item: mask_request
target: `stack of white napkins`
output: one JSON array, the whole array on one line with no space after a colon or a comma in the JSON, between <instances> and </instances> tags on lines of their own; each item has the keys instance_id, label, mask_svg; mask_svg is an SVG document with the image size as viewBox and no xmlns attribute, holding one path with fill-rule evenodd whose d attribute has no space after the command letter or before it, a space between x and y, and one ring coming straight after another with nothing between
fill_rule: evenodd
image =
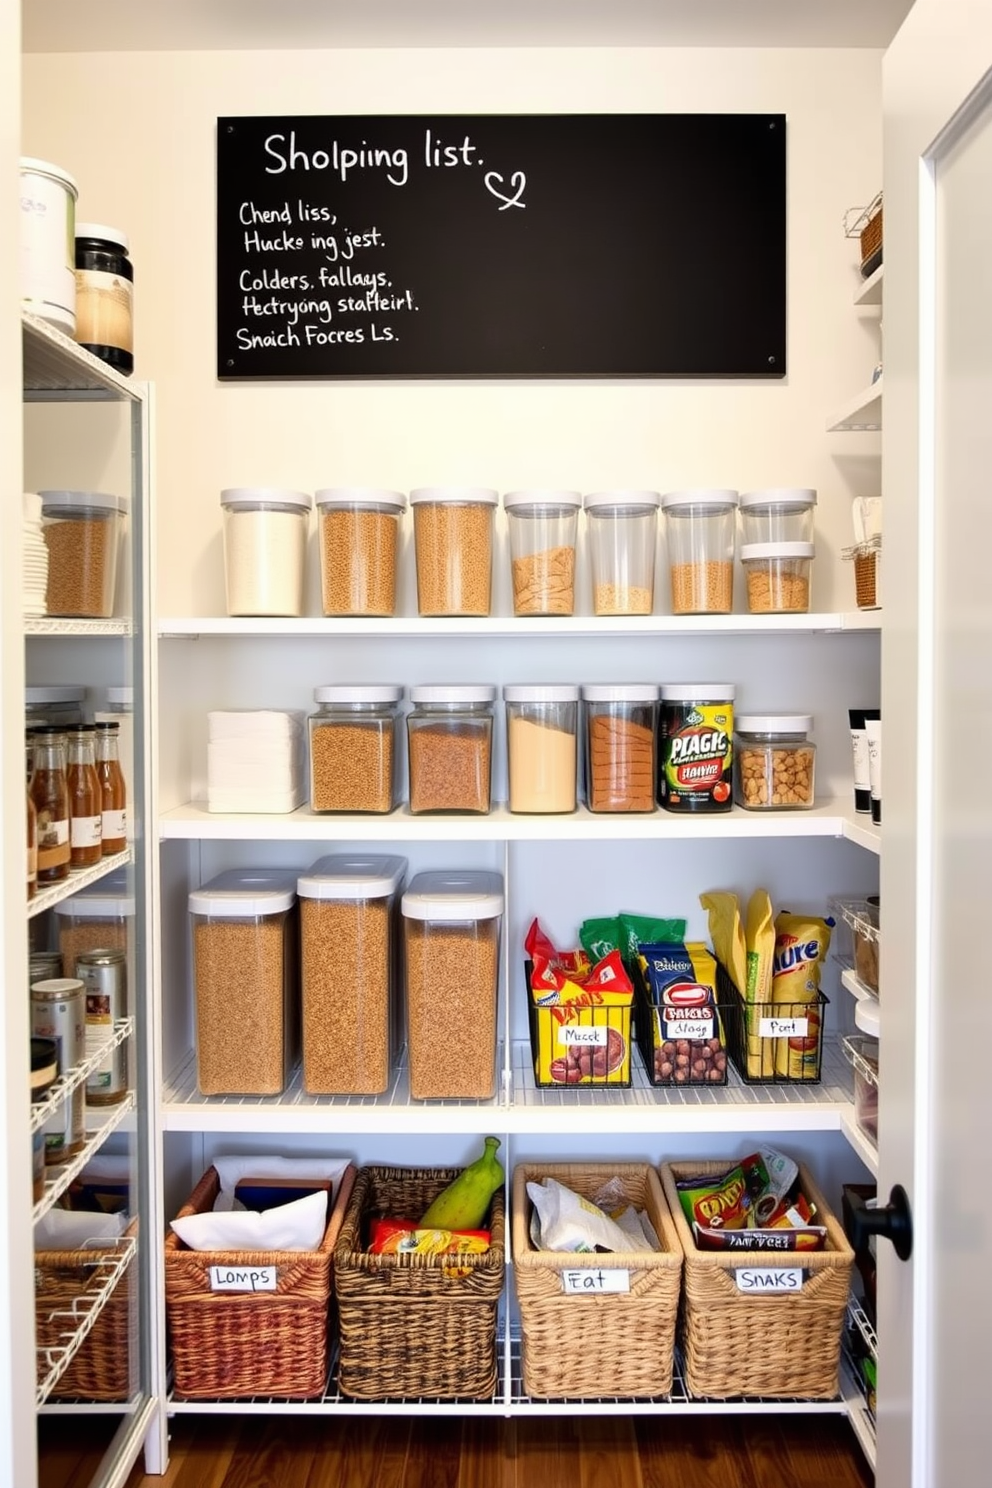
<instances>
[{"instance_id":1,"label":"stack of white napkins","mask_svg":"<svg viewBox=\"0 0 992 1488\"><path fill-rule=\"evenodd\" d=\"M302 712L283 712L267 710L249 710L208 713L207 779L207 809L213 812L288 813L299 807L306 798L306 715Z\"/></svg>"},{"instance_id":2,"label":"stack of white napkins","mask_svg":"<svg viewBox=\"0 0 992 1488\"><path fill-rule=\"evenodd\" d=\"M23 604L25 617L39 617L47 614L46 597L49 561L48 548L42 533L42 507L41 496L36 493L23 493Z\"/></svg>"}]
</instances>

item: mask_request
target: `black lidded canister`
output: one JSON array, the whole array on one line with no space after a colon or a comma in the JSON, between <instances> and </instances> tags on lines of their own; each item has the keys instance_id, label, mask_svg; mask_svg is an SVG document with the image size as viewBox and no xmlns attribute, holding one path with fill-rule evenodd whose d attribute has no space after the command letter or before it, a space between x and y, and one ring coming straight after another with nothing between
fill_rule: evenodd
<instances>
[{"instance_id":1,"label":"black lidded canister","mask_svg":"<svg viewBox=\"0 0 992 1488\"><path fill-rule=\"evenodd\" d=\"M129 375L133 372L133 266L128 256L128 237L118 229L98 223L77 223L75 232L76 308L76 341L122 374Z\"/></svg>"}]
</instances>

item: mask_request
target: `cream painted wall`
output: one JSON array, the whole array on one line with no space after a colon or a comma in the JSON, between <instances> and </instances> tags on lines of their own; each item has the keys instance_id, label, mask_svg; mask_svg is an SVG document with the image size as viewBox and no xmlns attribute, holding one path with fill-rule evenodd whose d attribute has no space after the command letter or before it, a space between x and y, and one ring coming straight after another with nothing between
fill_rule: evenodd
<instances>
[{"instance_id":1,"label":"cream painted wall","mask_svg":"<svg viewBox=\"0 0 992 1488\"><path fill-rule=\"evenodd\" d=\"M158 399L158 605L163 615L224 613L218 490L229 485L379 485L406 490L418 485L464 483L507 490L526 486L671 488L687 485L815 485L820 493L814 608L851 608L854 583L838 552L850 539L850 496L879 490L878 436L825 434L826 415L868 382L877 354L878 323L853 309L858 246L842 236L843 210L869 200L881 182L880 53L874 51L579 50L31 55L24 62L24 151L65 165L80 181L79 217L116 224L130 232L136 276L137 375L154 380ZM319 384L218 384L214 375L214 129L217 115L488 112L712 112L785 111L788 122L788 380L782 383L631 381L329 381ZM692 222L672 224L692 252Z\"/></svg>"}]
</instances>

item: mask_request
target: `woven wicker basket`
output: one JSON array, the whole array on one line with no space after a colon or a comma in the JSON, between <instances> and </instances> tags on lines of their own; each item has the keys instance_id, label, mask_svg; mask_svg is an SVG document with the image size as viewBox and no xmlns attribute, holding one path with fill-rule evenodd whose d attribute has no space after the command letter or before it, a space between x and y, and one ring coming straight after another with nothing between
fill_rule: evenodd
<instances>
[{"instance_id":1,"label":"woven wicker basket","mask_svg":"<svg viewBox=\"0 0 992 1488\"><path fill-rule=\"evenodd\" d=\"M323 1395L328 1375L333 1251L356 1173L350 1165L343 1174L320 1247L314 1251L192 1251L170 1230L165 1241L165 1284L167 1323L177 1397L190 1399L227 1398L261 1395L308 1399ZM277 1281L274 1292L211 1291L209 1268L213 1267L276 1267ZM183 1217L211 1210L219 1191L218 1173L210 1167L179 1214Z\"/></svg>"},{"instance_id":2,"label":"woven wicker basket","mask_svg":"<svg viewBox=\"0 0 992 1488\"><path fill-rule=\"evenodd\" d=\"M602 1396L655 1397L671 1393L674 1345L683 1252L657 1174L649 1165L628 1163L518 1164L513 1175L512 1210L512 1248L514 1276L521 1316L523 1385L528 1396L565 1399ZM634 1207L646 1211L663 1248L659 1253L646 1249L623 1254L566 1254L535 1249L529 1235L531 1204L526 1192L526 1182L551 1177L589 1199L614 1175L621 1178ZM630 1291L584 1296L564 1293L562 1271L567 1270L628 1271Z\"/></svg>"},{"instance_id":3,"label":"woven wicker basket","mask_svg":"<svg viewBox=\"0 0 992 1488\"><path fill-rule=\"evenodd\" d=\"M883 208L879 197L877 210L869 218L860 235L860 246L862 274L866 276L881 262L883 242Z\"/></svg>"},{"instance_id":4,"label":"woven wicker basket","mask_svg":"<svg viewBox=\"0 0 992 1488\"><path fill-rule=\"evenodd\" d=\"M124 1401L131 1395L136 1376L136 1260L132 1260L105 1302L95 1323L50 1392L51 1399L83 1399L97 1402ZM65 1317L73 1308L79 1316L85 1315L90 1295L98 1292L103 1284L100 1267L105 1258L113 1259L117 1252L113 1245L37 1252L35 1256L35 1321L39 1379L47 1372L45 1350L61 1348L67 1333L75 1332L77 1325ZM125 1233L126 1238L137 1238L137 1221L133 1221Z\"/></svg>"},{"instance_id":5,"label":"woven wicker basket","mask_svg":"<svg viewBox=\"0 0 992 1488\"><path fill-rule=\"evenodd\" d=\"M816 1206L818 1222L827 1227L826 1249L819 1252L708 1252L697 1249L682 1210L675 1183L678 1177L725 1172L733 1162L693 1162L662 1165L662 1182L685 1255L681 1339L688 1393L698 1397L727 1397L832 1399L839 1388L839 1358L854 1256L841 1227L806 1169L800 1166L801 1189ZM805 1274L800 1292L758 1296L738 1290L735 1273L742 1268L801 1268Z\"/></svg>"},{"instance_id":6,"label":"woven wicker basket","mask_svg":"<svg viewBox=\"0 0 992 1488\"><path fill-rule=\"evenodd\" d=\"M501 1188L493 1197L486 1227L492 1232L489 1251L457 1257L458 1275L452 1275L452 1258L422 1255L370 1255L366 1250L368 1220L373 1217L418 1218L461 1169L360 1168L335 1249L335 1283L340 1329L339 1387L343 1393L360 1399L377 1400L399 1397L491 1399L497 1384L496 1323L504 1276L504 1195Z\"/></svg>"}]
</instances>

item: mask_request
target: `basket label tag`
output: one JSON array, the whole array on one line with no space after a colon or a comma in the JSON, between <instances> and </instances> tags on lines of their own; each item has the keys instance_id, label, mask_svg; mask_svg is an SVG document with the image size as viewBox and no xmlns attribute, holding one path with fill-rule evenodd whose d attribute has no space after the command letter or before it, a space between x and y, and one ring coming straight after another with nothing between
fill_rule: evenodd
<instances>
[{"instance_id":1,"label":"basket label tag","mask_svg":"<svg viewBox=\"0 0 992 1488\"><path fill-rule=\"evenodd\" d=\"M714 1037L714 1023L712 1018L696 1019L677 1017L663 1017L662 1022L664 1039L708 1040Z\"/></svg>"},{"instance_id":2,"label":"basket label tag","mask_svg":"<svg viewBox=\"0 0 992 1488\"><path fill-rule=\"evenodd\" d=\"M602 1047L607 1045L609 1031L607 1026L579 1026L575 1024L558 1024L557 1029L557 1042L561 1045L569 1046L576 1045Z\"/></svg>"},{"instance_id":3,"label":"basket label tag","mask_svg":"<svg viewBox=\"0 0 992 1488\"><path fill-rule=\"evenodd\" d=\"M610 1293L630 1293L630 1271L625 1269L595 1269L577 1268L561 1271L562 1290L565 1294L582 1295L590 1295Z\"/></svg>"},{"instance_id":4,"label":"basket label tag","mask_svg":"<svg viewBox=\"0 0 992 1488\"><path fill-rule=\"evenodd\" d=\"M786 1037L807 1037L809 1020L805 1017L783 1018L762 1017L759 1021L759 1037L763 1039Z\"/></svg>"},{"instance_id":5,"label":"basket label tag","mask_svg":"<svg viewBox=\"0 0 992 1488\"><path fill-rule=\"evenodd\" d=\"M240 1266L210 1266L208 1270L212 1291L256 1292L277 1290L277 1268L273 1266L244 1267Z\"/></svg>"},{"instance_id":6,"label":"basket label tag","mask_svg":"<svg viewBox=\"0 0 992 1488\"><path fill-rule=\"evenodd\" d=\"M801 1291L804 1279L803 1269L794 1267L782 1268L753 1268L745 1267L735 1271L737 1289L750 1295L759 1294L774 1295Z\"/></svg>"}]
</instances>

